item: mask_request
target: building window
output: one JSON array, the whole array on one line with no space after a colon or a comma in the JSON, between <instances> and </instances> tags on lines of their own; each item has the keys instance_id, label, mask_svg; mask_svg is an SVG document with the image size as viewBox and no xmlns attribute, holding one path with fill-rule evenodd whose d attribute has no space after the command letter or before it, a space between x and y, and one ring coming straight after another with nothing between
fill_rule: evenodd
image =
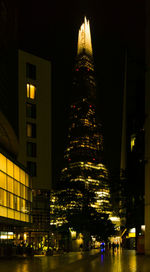
<instances>
[{"instance_id":1,"label":"building window","mask_svg":"<svg viewBox=\"0 0 150 272\"><path fill-rule=\"evenodd\" d=\"M36 96L36 88L33 84L27 83L27 98L34 100L35 100Z\"/></svg>"},{"instance_id":2,"label":"building window","mask_svg":"<svg viewBox=\"0 0 150 272\"><path fill-rule=\"evenodd\" d=\"M13 198L14 196L14 201L13 199L14 203L14 209L17 210L18 209L18 205L16 204L18 204L17 200L17 196L14 195Z\"/></svg>"},{"instance_id":3,"label":"building window","mask_svg":"<svg viewBox=\"0 0 150 272\"><path fill-rule=\"evenodd\" d=\"M1 205L5 206L6 204L6 191L5 191L1 189L0 190L0 205Z\"/></svg>"},{"instance_id":4,"label":"building window","mask_svg":"<svg viewBox=\"0 0 150 272\"><path fill-rule=\"evenodd\" d=\"M31 79L36 80L36 66L32 64L28 63L26 63L26 77Z\"/></svg>"},{"instance_id":5,"label":"building window","mask_svg":"<svg viewBox=\"0 0 150 272\"><path fill-rule=\"evenodd\" d=\"M131 152L134 150L136 142L136 137L134 133L132 136L131 134L130 146L131 144Z\"/></svg>"},{"instance_id":6,"label":"building window","mask_svg":"<svg viewBox=\"0 0 150 272\"><path fill-rule=\"evenodd\" d=\"M27 143L27 156L32 157L36 157L36 143L28 142Z\"/></svg>"},{"instance_id":7,"label":"building window","mask_svg":"<svg viewBox=\"0 0 150 272\"><path fill-rule=\"evenodd\" d=\"M36 105L35 104L27 103L26 106L26 114L27 118L36 118Z\"/></svg>"},{"instance_id":8,"label":"building window","mask_svg":"<svg viewBox=\"0 0 150 272\"><path fill-rule=\"evenodd\" d=\"M27 137L34 138L36 137L36 124L31 123L27 123Z\"/></svg>"},{"instance_id":9,"label":"building window","mask_svg":"<svg viewBox=\"0 0 150 272\"><path fill-rule=\"evenodd\" d=\"M34 162L28 161L27 164L27 168L32 177L36 176L36 162Z\"/></svg>"}]
</instances>

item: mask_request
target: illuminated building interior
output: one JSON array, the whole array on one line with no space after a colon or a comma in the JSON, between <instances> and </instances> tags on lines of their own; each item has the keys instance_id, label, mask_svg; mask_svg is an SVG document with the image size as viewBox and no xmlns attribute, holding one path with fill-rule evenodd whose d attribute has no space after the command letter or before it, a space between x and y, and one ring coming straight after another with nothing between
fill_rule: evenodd
<instances>
[{"instance_id":1,"label":"illuminated building interior","mask_svg":"<svg viewBox=\"0 0 150 272\"><path fill-rule=\"evenodd\" d=\"M0 153L0 217L2 217L11 219L30 223L31 221L31 216L30 212L31 210L32 194L30 181L29 176L26 172L17 165Z\"/></svg>"},{"instance_id":2,"label":"illuminated building interior","mask_svg":"<svg viewBox=\"0 0 150 272\"><path fill-rule=\"evenodd\" d=\"M84 17L84 23L81 25L78 36L78 54L80 54L84 52L82 51L86 51L84 53L88 54L92 55L92 45L91 40L90 27L89 20L86 19L86 17Z\"/></svg>"},{"instance_id":3,"label":"illuminated building interior","mask_svg":"<svg viewBox=\"0 0 150 272\"><path fill-rule=\"evenodd\" d=\"M34 100L36 97L36 88L33 84L27 83L27 98Z\"/></svg>"},{"instance_id":4,"label":"illuminated building interior","mask_svg":"<svg viewBox=\"0 0 150 272\"><path fill-rule=\"evenodd\" d=\"M108 172L103 162L103 138L101 128L101 126L96 123L95 109L94 105L91 104L85 99L78 102L70 107L70 124L68 138L68 144L64 154L65 162L65 166L62 170L62 182L65 182L68 178L70 182L79 182L84 183L85 187L90 191L94 191L96 196L95 198L95 202L92 206L96 208L98 212L110 212L110 192L108 182Z\"/></svg>"},{"instance_id":5,"label":"illuminated building interior","mask_svg":"<svg viewBox=\"0 0 150 272\"><path fill-rule=\"evenodd\" d=\"M110 194L108 172L103 159L103 139L102 126L96 121L96 109L95 105L96 89L92 51L91 37L89 23L85 17L84 22L79 31L77 56L74 73L73 86L73 95L74 99L70 106L69 113L69 126L66 149L64 153L64 167L61 172L61 182L63 185L69 183L73 185L80 184L90 192L94 192L95 194L94 202L89 205L93 207L100 213L105 213L111 215ZM72 189L72 193L76 194L76 202L71 201L61 206L58 201L60 192L57 192L52 195L51 202L51 207L52 219L51 224L60 225L64 223L66 219L63 213L66 209L71 209L77 204L81 209L80 204L83 197L82 193L80 191ZM57 217L56 215L59 210L63 211L61 216ZM65 192L69 192L67 188ZM55 218L53 221L53 215Z\"/></svg>"}]
</instances>

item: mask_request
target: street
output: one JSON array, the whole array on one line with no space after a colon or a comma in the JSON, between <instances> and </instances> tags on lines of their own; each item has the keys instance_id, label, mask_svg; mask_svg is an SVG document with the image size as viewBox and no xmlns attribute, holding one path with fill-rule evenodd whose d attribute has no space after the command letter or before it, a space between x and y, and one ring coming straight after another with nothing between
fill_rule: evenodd
<instances>
[{"instance_id":1,"label":"street","mask_svg":"<svg viewBox=\"0 0 150 272\"><path fill-rule=\"evenodd\" d=\"M74 271L83 272L142 272L150 272L150 257L145 256L141 255L136 255L134 250L119 250L115 252L110 251L102 254L97 251L93 251L89 253L72 252L59 256L36 256L32 258L26 258L4 259L0 259L0 271L3 272L76 272Z\"/></svg>"}]
</instances>

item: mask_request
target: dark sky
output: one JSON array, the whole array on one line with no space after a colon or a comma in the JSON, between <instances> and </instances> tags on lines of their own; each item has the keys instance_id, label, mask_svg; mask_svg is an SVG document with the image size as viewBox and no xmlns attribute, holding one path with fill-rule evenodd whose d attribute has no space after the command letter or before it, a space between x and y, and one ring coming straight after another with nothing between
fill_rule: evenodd
<instances>
[{"instance_id":1,"label":"dark sky","mask_svg":"<svg viewBox=\"0 0 150 272\"><path fill-rule=\"evenodd\" d=\"M109 168L114 170L119 169L121 125L121 113L124 71L124 53L126 47L128 54L128 91L130 97L130 92L135 91L137 82L141 76L141 70L143 69L144 53L144 32L145 20L144 1L138 0L124 0L120 1L114 0L100 1L102 0L82 1L54 1L46 0L40 1L34 0L26 1L22 0L20 8L20 23L19 27L20 47L52 61L53 74L52 91L53 113L53 151L54 157L55 173L58 172L63 158L63 154L65 139L67 131L67 118L65 110L71 96L71 92L72 68L76 57L78 31L85 15L90 19L91 31L94 57L97 86L97 104L98 118L102 122L104 131L105 155Z\"/></svg>"}]
</instances>

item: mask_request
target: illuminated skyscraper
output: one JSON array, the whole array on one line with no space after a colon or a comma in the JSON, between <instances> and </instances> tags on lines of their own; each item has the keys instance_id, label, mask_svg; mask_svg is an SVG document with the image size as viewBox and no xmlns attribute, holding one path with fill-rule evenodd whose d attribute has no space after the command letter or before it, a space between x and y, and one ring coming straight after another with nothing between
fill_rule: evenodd
<instances>
[{"instance_id":1,"label":"illuminated skyscraper","mask_svg":"<svg viewBox=\"0 0 150 272\"><path fill-rule=\"evenodd\" d=\"M74 73L73 88L73 101L75 102L70 105L69 119L70 119L67 148L66 148L64 157L65 161L65 166L62 170L62 183L64 184L68 182L73 185L81 183L80 184L91 192L95 192L95 202L91 206L95 207L98 212L110 213L110 193L108 179L108 172L103 160L103 138L101 125L96 122L96 109L95 105L96 91L96 86L94 74L94 70L92 50L90 30L89 21L85 18L83 23L79 31L77 56Z\"/></svg>"}]
</instances>

